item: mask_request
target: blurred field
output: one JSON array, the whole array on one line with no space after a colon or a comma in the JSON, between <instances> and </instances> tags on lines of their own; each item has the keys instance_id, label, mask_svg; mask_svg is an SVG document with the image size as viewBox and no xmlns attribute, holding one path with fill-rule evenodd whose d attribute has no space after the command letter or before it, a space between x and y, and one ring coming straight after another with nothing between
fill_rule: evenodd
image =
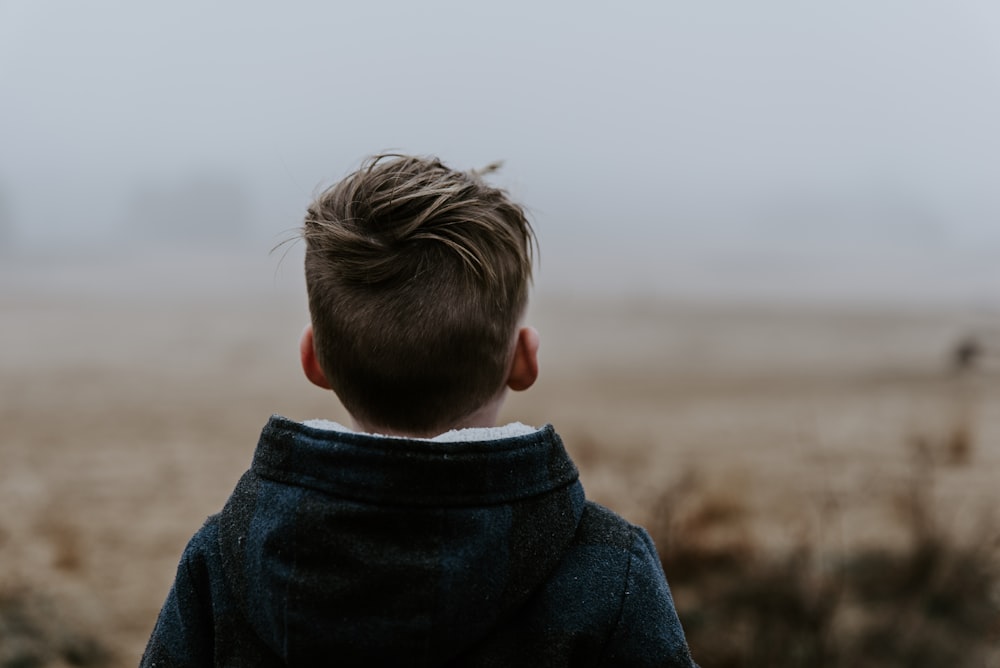
<instances>
[{"instance_id":1,"label":"blurred field","mask_svg":"<svg viewBox=\"0 0 1000 668\"><path fill-rule=\"evenodd\" d=\"M785 554L806 542L822 555L903 544L907 539L906 496L913 488L915 451L935 468L928 502L955 540L978 539L995 530L1000 448L1000 366L958 375L949 363L952 347L966 332L996 326L987 312L947 307L898 309L840 306L699 304L673 300L564 297L544 293L533 303L530 321L542 332L542 377L536 388L510 399L504 417L534 424L554 423L580 466L588 495L639 522L659 527L672 502L697 507L723 521L706 520L700 538L728 549L751 543L766 553ZM311 387L298 372L297 339L307 317L293 260L275 273L273 257L259 262L160 258L101 266L50 258L40 263L6 263L0 273L0 602L25 610L25 618L54 620L77 636L48 639L63 649L63 663L136 665L184 545L206 516L219 509L250 460L259 430L272 412L295 418L346 419L335 398ZM79 638L93 638L113 653L114 660ZM677 598L682 605L699 592L681 588Z\"/></svg>"}]
</instances>

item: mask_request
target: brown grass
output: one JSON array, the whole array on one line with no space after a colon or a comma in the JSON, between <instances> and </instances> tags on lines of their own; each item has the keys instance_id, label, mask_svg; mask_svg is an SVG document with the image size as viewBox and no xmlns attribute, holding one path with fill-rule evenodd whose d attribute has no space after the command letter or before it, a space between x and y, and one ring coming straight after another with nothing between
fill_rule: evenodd
<instances>
[{"instance_id":1,"label":"brown grass","mask_svg":"<svg viewBox=\"0 0 1000 668\"><path fill-rule=\"evenodd\" d=\"M103 638L93 626L85 622L79 612L73 611L67 599L44 593L40 588L21 585L0 588L0 668L58 668L64 666L94 667L112 665L114 658Z\"/></svg>"},{"instance_id":2,"label":"brown grass","mask_svg":"<svg viewBox=\"0 0 1000 668\"><path fill-rule=\"evenodd\" d=\"M528 316L542 333L542 374L535 389L510 397L503 418L556 426L579 465L588 495L653 531L701 665L893 665L887 657L921 651L948 666L971 662L996 630L984 593L995 587L990 530L979 509L997 505L1000 464L1000 389L994 365L955 373L947 352L966 327L963 312L717 306L651 301L607 302L540 298ZM258 433L271 412L297 419L345 417L339 405L301 378L295 351L306 317L305 292L275 287L273 261L246 268L215 260L201 271L189 262L82 267L59 261L32 264L12 279L10 264L0 267L0 359L0 587L0 648L35 647L19 665L71 664L71 655L111 666L136 666L189 536L221 505L250 461ZM941 637L952 639L965 658L952 660Z\"/></svg>"},{"instance_id":3,"label":"brown grass","mask_svg":"<svg viewBox=\"0 0 1000 668\"><path fill-rule=\"evenodd\" d=\"M748 538L740 523L744 513L732 496L706 494L688 477L663 494L652 530L675 595L693 654L702 665L720 668L847 667L889 667L926 668L994 665L1000 658L1000 601L996 600L1000 585L1000 533L994 521L983 521L979 532L963 539L947 529L934 503L935 466L924 449L913 449L914 470L901 495L880 499L895 510L908 539L902 546L876 546L825 555L821 547L804 540L788 552L774 553ZM720 531L732 538L719 541Z\"/></svg>"}]
</instances>

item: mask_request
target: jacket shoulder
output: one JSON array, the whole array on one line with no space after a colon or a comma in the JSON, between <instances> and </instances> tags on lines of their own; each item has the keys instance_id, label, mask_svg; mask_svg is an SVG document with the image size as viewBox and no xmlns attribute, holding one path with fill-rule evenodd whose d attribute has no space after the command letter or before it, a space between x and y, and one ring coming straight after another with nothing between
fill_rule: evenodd
<instances>
[{"instance_id":1,"label":"jacket shoulder","mask_svg":"<svg viewBox=\"0 0 1000 668\"><path fill-rule=\"evenodd\" d=\"M693 666L655 549L645 530L633 525L609 509L588 501L585 505L573 540L564 553L562 560L528 604L494 635L475 657L465 657L461 665L469 666L633 666L637 668L689 668Z\"/></svg>"}]
</instances>

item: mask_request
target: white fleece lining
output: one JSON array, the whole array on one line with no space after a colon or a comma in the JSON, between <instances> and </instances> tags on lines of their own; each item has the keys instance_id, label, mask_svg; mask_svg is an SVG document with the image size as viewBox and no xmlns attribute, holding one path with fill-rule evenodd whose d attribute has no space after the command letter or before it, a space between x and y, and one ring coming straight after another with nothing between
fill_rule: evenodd
<instances>
[{"instance_id":1,"label":"white fleece lining","mask_svg":"<svg viewBox=\"0 0 1000 668\"><path fill-rule=\"evenodd\" d=\"M527 435L539 431L539 429L519 422L514 422L502 426L465 428L451 430L429 439L425 438L411 439L416 440L439 442L449 442L488 441ZM304 425L312 428L360 434L382 438L396 438L390 435L362 432L358 432L339 423L323 419L313 419L302 422Z\"/></svg>"}]
</instances>

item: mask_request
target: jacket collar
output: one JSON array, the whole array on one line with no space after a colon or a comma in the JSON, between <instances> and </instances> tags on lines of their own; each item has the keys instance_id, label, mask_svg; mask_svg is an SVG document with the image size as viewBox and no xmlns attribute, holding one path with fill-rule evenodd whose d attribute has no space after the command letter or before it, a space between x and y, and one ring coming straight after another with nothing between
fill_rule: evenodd
<instances>
[{"instance_id":1,"label":"jacket collar","mask_svg":"<svg viewBox=\"0 0 1000 668\"><path fill-rule=\"evenodd\" d=\"M566 452L561 440L550 424L528 434L492 440L443 442L376 436L311 427L280 416L272 416L262 433L252 466L253 471L261 477L316 489L336 496L372 503L423 506L475 506L508 503L552 491L571 484L578 479L578 471Z\"/></svg>"}]
</instances>

